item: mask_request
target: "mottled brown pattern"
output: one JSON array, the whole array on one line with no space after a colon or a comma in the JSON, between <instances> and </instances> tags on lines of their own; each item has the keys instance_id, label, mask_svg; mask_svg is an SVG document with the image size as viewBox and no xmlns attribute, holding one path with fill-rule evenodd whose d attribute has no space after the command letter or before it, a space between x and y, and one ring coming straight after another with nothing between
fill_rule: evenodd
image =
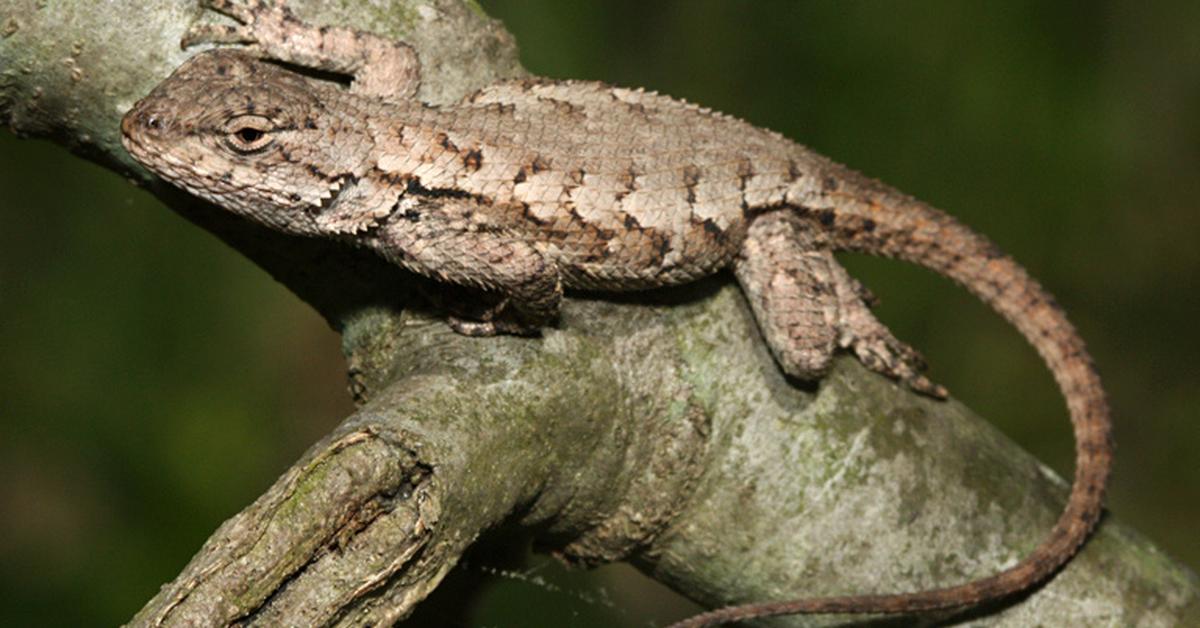
<instances>
[{"instance_id":1,"label":"mottled brown pattern","mask_svg":"<svg viewBox=\"0 0 1200 628\"><path fill-rule=\"evenodd\" d=\"M894 338L866 307L863 290L832 257L836 250L859 251L913 262L955 279L1014 324L1046 361L1067 399L1077 442L1076 476L1068 506L1047 539L1023 561L993 576L970 583L915 593L846 596L740 606L706 613L679 625L696 626L788 613L897 613L966 606L1019 592L1051 576L1086 539L1098 519L1111 460L1108 411L1100 383L1081 340L1051 297L1018 265L984 238L936 210L773 133L701 107L651 92L586 82L527 79L492 84L451 107L429 107L411 99L421 78L417 56L406 45L339 27L314 28L300 22L277 1L211 0L210 5L242 22L240 27L198 26L185 41L253 42L246 51L218 50L196 55L135 106L121 123L126 147L137 160L182 188L275 229L368 247L398 265L443 281L497 291L508 298L487 321L454 321L455 330L476 334L531 331L554 321L564 288L631 290L683 283L731 266L783 371L806 380L823 376L834 350L850 350L869 368L938 398L946 392L920 374L924 363L914 350ZM260 61L259 56L355 76L349 91Z\"/></svg>"}]
</instances>

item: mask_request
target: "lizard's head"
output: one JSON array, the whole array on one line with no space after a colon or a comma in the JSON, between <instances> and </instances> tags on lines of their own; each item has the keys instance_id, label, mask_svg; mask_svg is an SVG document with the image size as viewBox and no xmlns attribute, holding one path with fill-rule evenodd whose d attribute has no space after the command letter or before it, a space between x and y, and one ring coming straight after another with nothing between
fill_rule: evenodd
<instances>
[{"instance_id":1,"label":"lizard's head","mask_svg":"<svg viewBox=\"0 0 1200 628\"><path fill-rule=\"evenodd\" d=\"M317 233L313 218L348 181L353 181L373 143L338 101L341 91L234 50L215 50L192 57L130 110L121 123L124 147L139 163L179 187L271 227L294 233Z\"/></svg>"}]
</instances>

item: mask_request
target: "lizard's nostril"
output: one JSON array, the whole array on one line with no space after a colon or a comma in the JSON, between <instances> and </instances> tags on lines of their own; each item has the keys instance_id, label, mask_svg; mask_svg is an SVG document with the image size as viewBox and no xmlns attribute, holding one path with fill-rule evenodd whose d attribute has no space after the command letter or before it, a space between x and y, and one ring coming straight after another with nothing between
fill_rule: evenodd
<instances>
[{"instance_id":1,"label":"lizard's nostril","mask_svg":"<svg viewBox=\"0 0 1200 628\"><path fill-rule=\"evenodd\" d=\"M142 127L148 132L156 134L165 130L168 125L167 119L158 113L152 112L144 112L139 116Z\"/></svg>"},{"instance_id":2,"label":"lizard's nostril","mask_svg":"<svg viewBox=\"0 0 1200 628\"><path fill-rule=\"evenodd\" d=\"M170 125L169 120L159 112L145 109L139 110L135 109L124 117L121 124L123 134L130 137L139 136L158 136L167 130Z\"/></svg>"},{"instance_id":3,"label":"lizard's nostril","mask_svg":"<svg viewBox=\"0 0 1200 628\"><path fill-rule=\"evenodd\" d=\"M131 125L130 131L139 131L150 134L158 134L165 130L168 125L166 119L161 114L151 111L143 111L132 116Z\"/></svg>"}]
</instances>

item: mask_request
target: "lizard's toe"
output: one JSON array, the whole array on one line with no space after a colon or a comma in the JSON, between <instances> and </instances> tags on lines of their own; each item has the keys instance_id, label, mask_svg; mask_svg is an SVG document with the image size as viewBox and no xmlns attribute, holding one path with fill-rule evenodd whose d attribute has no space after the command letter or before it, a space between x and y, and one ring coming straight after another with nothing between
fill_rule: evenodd
<instances>
[{"instance_id":1,"label":"lizard's toe","mask_svg":"<svg viewBox=\"0 0 1200 628\"><path fill-rule=\"evenodd\" d=\"M540 327L528 325L506 319L484 321L463 319L455 316L450 316L448 322L452 330L463 335L475 337L484 337L500 335L529 336L537 336L540 332Z\"/></svg>"},{"instance_id":2,"label":"lizard's toe","mask_svg":"<svg viewBox=\"0 0 1200 628\"><path fill-rule=\"evenodd\" d=\"M453 331L462 335L476 337L485 337L498 335L501 331L497 327L496 323L492 321L483 321L463 319L456 316L449 316L448 323Z\"/></svg>"},{"instance_id":3,"label":"lizard's toe","mask_svg":"<svg viewBox=\"0 0 1200 628\"><path fill-rule=\"evenodd\" d=\"M938 399L946 399L949 395L948 390L943 386L932 381L924 375L916 375L904 381L913 391Z\"/></svg>"},{"instance_id":4,"label":"lizard's toe","mask_svg":"<svg viewBox=\"0 0 1200 628\"><path fill-rule=\"evenodd\" d=\"M205 7L228 16L240 22L245 23L252 21L255 10L260 11L272 8L279 3L275 2L241 0L201 0L200 4Z\"/></svg>"},{"instance_id":5,"label":"lizard's toe","mask_svg":"<svg viewBox=\"0 0 1200 628\"><path fill-rule=\"evenodd\" d=\"M541 328L540 324L524 320L518 311L513 307L510 299L505 298L498 303L487 308L476 317L470 319L452 315L448 318L450 326L458 333L470 336L491 336L501 334L523 336L533 336L538 334Z\"/></svg>"},{"instance_id":6,"label":"lizard's toe","mask_svg":"<svg viewBox=\"0 0 1200 628\"><path fill-rule=\"evenodd\" d=\"M944 387L933 382L922 374L927 366L923 356L917 351L894 337L881 327L875 333L855 338L851 348L862 364L871 370L902 382L915 391L936 398L945 398L949 395Z\"/></svg>"},{"instance_id":7,"label":"lizard's toe","mask_svg":"<svg viewBox=\"0 0 1200 628\"><path fill-rule=\"evenodd\" d=\"M183 48L202 43L237 44L251 44L260 43L256 32L264 25L276 25L296 19L287 7L285 0L201 0L201 5L236 20L240 25L213 24L207 23L194 25L183 37Z\"/></svg>"},{"instance_id":8,"label":"lizard's toe","mask_svg":"<svg viewBox=\"0 0 1200 628\"><path fill-rule=\"evenodd\" d=\"M881 301L866 285L856 279L850 278L854 291L863 304L869 308L877 307Z\"/></svg>"},{"instance_id":9,"label":"lizard's toe","mask_svg":"<svg viewBox=\"0 0 1200 628\"><path fill-rule=\"evenodd\" d=\"M210 43L215 44L251 44L256 41L252 33L246 26L239 26L205 23L192 26L186 31L181 41L181 47L185 49L200 44Z\"/></svg>"}]
</instances>

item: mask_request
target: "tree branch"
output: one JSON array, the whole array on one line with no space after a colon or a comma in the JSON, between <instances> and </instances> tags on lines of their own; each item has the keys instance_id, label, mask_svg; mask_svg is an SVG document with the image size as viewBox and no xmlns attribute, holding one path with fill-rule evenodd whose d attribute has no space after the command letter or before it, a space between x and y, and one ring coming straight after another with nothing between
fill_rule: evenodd
<instances>
[{"instance_id":1,"label":"tree branch","mask_svg":"<svg viewBox=\"0 0 1200 628\"><path fill-rule=\"evenodd\" d=\"M368 255L335 245L274 234L167 188L133 165L118 143L119 116L182 60L178 37L200 13L190 0L75 4L0 0L0 114L18 134L45 136L148 185L172 207L272 272L342 331L361 410L314 447L261 498L218 530L187 567L134 618L133 625L387 623L405 615L435 586L480 532L505 523L536 529L545 548L576 564L629 560L690 596L711 605L822 593L913 590L989 574L1027 553L1049 529L1065 495L1063 482L959 404L921 399L843 359L816 390L784 380L757 338L754 322L737 290L722 276L682 289L603 299L577 296L567 302L560 325L539 339L473 339L455 335L423 304L412 278ZM1131 531L1108 519L1077 560L1049 585L1008 606L972 611L995 625L1087 623L1160 624L1200 622L1200 582ZM294 2L300 16L321 23L346 23L403 38L416 46L425 64L424 100L442 103L497 78L519 74L511 39L470 4L449 0L421 3L395 1L392 9L336 10L315 2ZM778 625L816 625L834 620L785 618Z\"/></svg>"}]
</instances>

